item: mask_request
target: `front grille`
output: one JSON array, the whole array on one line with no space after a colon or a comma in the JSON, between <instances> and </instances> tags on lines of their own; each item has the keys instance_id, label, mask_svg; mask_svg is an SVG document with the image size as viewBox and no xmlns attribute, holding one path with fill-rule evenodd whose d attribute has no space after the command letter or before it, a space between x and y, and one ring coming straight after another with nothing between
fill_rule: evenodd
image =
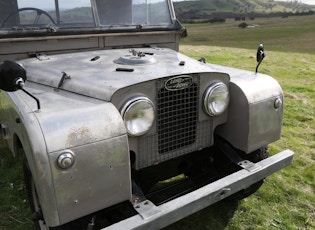
<instances>
[{"instance_id":1,"label":"front grille","mask_svg":"<svg viewBox=\"0 0 315 230\"><path fill-rule=\"evenodd\" d=\"M169 91L164 88L158 91L157 100L157 118L158 140L158 150L160 154L164 154L189 145L193 144L196 140L196 131L198 108L198 86L194 82L190 87L180 90L173 91Z\"/></svg>"}]
</instances>

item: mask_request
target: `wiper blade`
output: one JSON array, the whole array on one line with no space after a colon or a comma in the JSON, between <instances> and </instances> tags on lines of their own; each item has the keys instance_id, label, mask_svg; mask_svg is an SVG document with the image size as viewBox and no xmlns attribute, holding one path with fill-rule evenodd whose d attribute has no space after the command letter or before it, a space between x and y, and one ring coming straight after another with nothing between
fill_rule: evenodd
<instances>
[{"instance_id":1,"label":"wiper blade","mask_svg":"<svg viewBox=\"0 0 315 230\"><path fill-rule=\"evenodd\" d=\"M50 25L46 25L42 27L36 26L25 26L19 27L21 26L15 26L7 28L3 28L6 30L11 31L41 31L46 30L48 32L57 32L59 28L56 25L52 24L48 24Z\"/></svg>"},{"instance_id":2,"label":"wiper blade","mask_svg":"<svg viewBox=\"0 0 315 230\"><path fill-rule=\"evenodd\" d=\"M106 27L110 29L121 28L133 28L139 30L144 26L140 24L132 24L134 25L130 24L111 24L109 25L101 25L101 27Z\"/></svg>"}]
</instances>

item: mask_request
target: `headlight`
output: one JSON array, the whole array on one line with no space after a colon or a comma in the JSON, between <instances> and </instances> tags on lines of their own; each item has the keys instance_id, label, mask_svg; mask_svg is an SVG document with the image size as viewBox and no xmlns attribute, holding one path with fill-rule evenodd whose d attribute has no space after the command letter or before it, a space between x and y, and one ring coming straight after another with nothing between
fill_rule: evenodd
<instances>
[{"instance_id":1,"label":"headlight","mask_svg":"<svg viewBox=\"0 0 315 230\"><path fill-rule=\"evenodd\" d=\"M154 109L153 104L148 98L142 97L137 97L127 102L123 107L121 111L121 114L123 118L125 126L127 130L129 135L134 136L138 136L142 135L148 131L149 131L153 124L154 120Z\"/></svg>"},{"instance_id":2,"label":"headlight","mask_svg":"<svg viewBox=\"0 0 315 230\"><path fill-rule=\"evenodd\" d=\"M222 114L226 109L229 103L229 94L228 87L224 84L220 82L219 83L215 83L209 86L209 87L206 91L204 99L204 107L206 111L210 116L214 116Z\"/></svg>"}]
</instances>

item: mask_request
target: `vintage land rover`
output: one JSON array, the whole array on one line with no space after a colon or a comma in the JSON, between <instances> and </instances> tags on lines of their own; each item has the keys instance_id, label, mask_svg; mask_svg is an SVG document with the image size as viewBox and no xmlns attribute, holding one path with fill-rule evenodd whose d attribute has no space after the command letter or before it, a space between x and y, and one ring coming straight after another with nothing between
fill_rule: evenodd
<instances>
[{"instance_id":1,"label":"vintage land rover","mask_svg":"<svg viewBox=\"0 0 315 230\"><path fill-rule=\"evenodd\" d=\"M33 219L37 229L159 229L227 197L242 198L256 191L267 176L292 163L293 154L289 149L269 157L267 145L279 139L281 134L283 111L283 92L276 80L267 75L205 63L204 59L194 60L177 52L179 48L179 39L184 29L175 16L171 0L0 0L0 52L1 126L2 134L14 156L20 154L24 156L24 174ZM265 55L260 45L257 54L258 67Z\"/></svg>"}]
</instances>

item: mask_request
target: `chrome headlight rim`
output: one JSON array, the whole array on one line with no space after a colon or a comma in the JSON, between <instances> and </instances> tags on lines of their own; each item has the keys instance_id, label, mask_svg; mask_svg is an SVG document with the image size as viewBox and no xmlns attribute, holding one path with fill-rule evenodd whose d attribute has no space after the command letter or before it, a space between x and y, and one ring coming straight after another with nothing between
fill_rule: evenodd
<instances>
[{"instance_id":1,"label":"chrome headlight rim","mask_svg":"<svg viewBox=\"0 0 315 230\"><path fill-rule=\"evenodd\" d=\"M128 135L134 137L141 136L148 132L152 127L154 123L155 119L155 110L154 105L150 99L146 97L135 97L130 99L123 105L123 106L121 110L121 115L123 119ZM145 125L142 129L135 131L134 127L131 125L131 127L128 118L127 120L128 115L132 117L130 113L132 114L132 109L133 109L138 105L140 104L143 103L143 105L147 105L150 107L149 109L152 116L151 119L147 120L147 125ZM137 117L135 118L141 119L146 116L142 116L144 117Z\"/></svg>"},{"instance_id":2,"label":"chrome headlight rim","mask_svg":"<svg viewBox=\"0 0 315 230\"><path fill-rule=\"evenodd\" d=\"M217 116L223 114L226 110L229 104L230 97L229 92L228 86L222 82L215 82L210 85L205 92L204 99L204 108L208 115L213 116Z\"/></svg>"}]
</instances>

